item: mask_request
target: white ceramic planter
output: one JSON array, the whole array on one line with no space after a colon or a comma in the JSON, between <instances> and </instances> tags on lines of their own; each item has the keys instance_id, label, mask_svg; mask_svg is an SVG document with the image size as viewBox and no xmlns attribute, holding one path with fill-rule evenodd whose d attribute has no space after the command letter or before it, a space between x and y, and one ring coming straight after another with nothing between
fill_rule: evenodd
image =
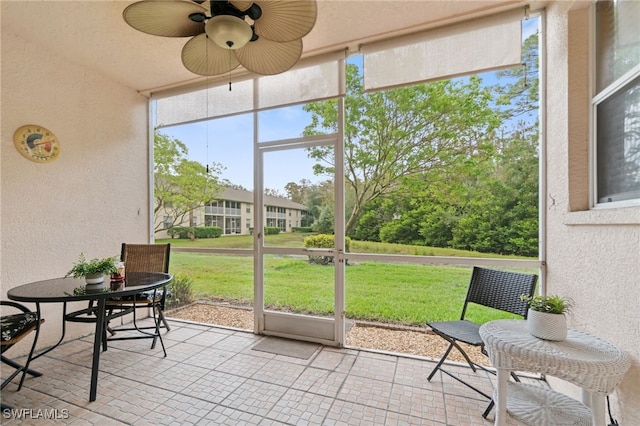
<instances>
[{"instance_id":1,"label":"white ceramic planter","mask_svg":"<svg viewBox=\"0 0 640 426\"><path fill-rule=\"evenodd\" d=\"M529 308L527 318L527 326L529 333L536 337L546 340L557 341L565 340L567 335L567 322L564 314L555 314L536 311Z\"/></svg>"},{"instance_id":2,"label":"white ceramic planter","mask_svg":"<svg viewBox=\"0 0 640 426\"><path fill-rule=\"evenodd\" d=\"M94 284L100 284L104 282L104 274L90 274L85 277L86 283L87 284L89 285Z\"/></svg>"}]
</instances>

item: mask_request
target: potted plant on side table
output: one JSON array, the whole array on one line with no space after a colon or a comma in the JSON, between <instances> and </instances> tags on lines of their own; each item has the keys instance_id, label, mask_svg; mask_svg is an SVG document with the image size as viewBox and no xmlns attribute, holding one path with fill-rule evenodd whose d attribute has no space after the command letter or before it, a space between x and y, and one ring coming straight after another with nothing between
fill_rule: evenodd
<instances>
[{"instance_id":1,"label":"potted plant on side table","mask_svg":"<svg viewBox=\"0 0 640 426\"><path fill-rule=\"evenodd\" d=\"M72 276L75 278L85 278L87 286L99 286L104 284L104 275L109 275L118 271L117 266L118 258L115 256L100 259L96 258L89 260L86 259L83 253L81 253L77 262L74 263L72 269L66 273L65 277Z\"/></svg>"},{"instance_id":2,"label":"potted plant on side table","mask_svg":"<svg viewBox=\"0 0 640 426\"><path fill-rule=\"evenodd\" d=\"M565 314L570 312L573 305L573 300L557 295L540 295L531 297L527 295L521 295L521 300L525 301L529 306L527 317L527 326L529 333L536 337L547 340L556 341L561 341L567 338L567 323Z\"/></svg>"}]
</instances>

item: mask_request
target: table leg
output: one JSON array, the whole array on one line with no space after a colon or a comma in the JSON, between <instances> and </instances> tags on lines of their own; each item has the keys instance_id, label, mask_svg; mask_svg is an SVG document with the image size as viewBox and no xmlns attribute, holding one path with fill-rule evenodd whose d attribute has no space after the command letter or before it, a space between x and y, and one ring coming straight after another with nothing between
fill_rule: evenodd
<instances>
[{"instance_id":1,"label":"table leg","mask_svg":"<svg viewBox=\"0 0 640 426\"><path fill-rule=\"evenodd\" d=\"M510 375L510 371L506 369L498 368L497 371L497 385L495 413L495 420L494 424L497 426L502 426L506 425L506 393L507 385Z\"/></svg>"},{"instance_id":2,"label":"table leg","mask_svg":"<svg viewBox=\"0 0 640 426\"><path fill-rule=\"evenodd\" d=\"M96 401L99 366L99 362L102 342L102 336L104 332L104 325L106 306L106 298L99 298L97 302L96 319L96 324L94 342L91 377L90 394L89 401Z\"/></svg>"},{"instance_id":3,"label":"table leg","mask_svg":"<svg viewBox=\"0 0 640 426\"><path fill-rule=\"evenodd\" d=\"M590 407L592 415L592 424L595 426L605 426L606 424L605 400L605 396L597 393L593 393L586 390L582 389L581 397L584 404Z\"/></svg>"}]
</instances>

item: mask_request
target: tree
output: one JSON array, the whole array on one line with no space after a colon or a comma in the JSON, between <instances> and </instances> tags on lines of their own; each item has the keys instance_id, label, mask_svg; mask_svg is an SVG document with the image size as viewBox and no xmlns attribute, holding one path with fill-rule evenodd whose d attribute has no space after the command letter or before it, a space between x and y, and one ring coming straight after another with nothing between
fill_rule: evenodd
<instances>
[{"instance_id":1,"label":"tree","mask_svg":"<svg viewBox=\"0 0 640 426\"><path fill-rule=\"evenodd\" d=\"M318 220L314 223L313 228L314 231L324 234L334 234L334 214L333 205L327 203L322 209L319 216Z\"/></svg>"},{"instance_id":2,"label":"tree","mask_svg":"<svg viewBox=\"0 0 640 426\"><path fill-rule=\"evenodd\" d=\"M328 180L314 184L310 181L306 179L301 179L298 183L290 182L285 185L285 190L289 199L293 201L304 205L308 214L303 219L302 226L310 226L320 218L324 206L329 205L333 205L333 200L334 186L332 181ZM333 223L331 223L330 228L333 229ZM331 218L333 221L333 212Z\"/></svg>"},{"instance_id":3,"label":"tree","mask_svg":"<svg viewBox=\"0 0 640 426\"><path fill-rule=\"evenodd\" d=\"M471 77L468 82L448 80L374 93L363 93L361 79L356 65L347 65L347 91L344 126L346 187L353 197L351 211L347 213L346 234L351 235L359 217L369 203L384 195L396 193L400 188L403 179L425 173L431 170L451 167L484 149L492 133L501 123L500 115L491 108L492 95L490 90L482 86L480 77ZM303 130L306 136L337 131L337 103L332 100L305 105L305 110L311 113L311 123ZM315 173L333 173L333 149L329 147L310 148L310 156L318 161L315 167Z\"/></svg>"},{"instance_id":4,"label":"tree","mask_svg":"<svg viewBox=\"0 0 640 426\"><path fill-rule=\"evenodd\" d=\"M192 217L193 211L216 199L217 194L220 188L218 178L222 168L219 164L213 163L209 168L208 174L206 167L199 163L187 159L188 150L185 144L179 140L156 131L154 138L154 217L162 216L163 220L156 220L154 232L159 232L180 225L188 224L192 226Z\"/></svg>"},{"instance_id":5,"label":"tree","mask_svg":"<svg viewBox=\"0 0 640 426\"><path fill-rule=\"evenodd\" d=\"M537 114L539 103L539 61L538 34L533 34L524 41L522 47L522 55L523 61L521 66L507 69L497 73L498 79L503 80L492 88L497 95L496 103L502 106L506 124L519 119L521 123L527 122L532 126L537 125ZM514 81L509 83L504 81Z\"/></svg>"},{"instance_id":6,"label":"tree","mask_svg":"<svg viewBox=\"0 0 640 426\"><path fill-rule=\"evenodd\" d=\"M279 198L285 198L288 197L284 194L279 191L281 190L270 188L264 188L264 195L271 196Z\"/></svg>"}]
</instances>

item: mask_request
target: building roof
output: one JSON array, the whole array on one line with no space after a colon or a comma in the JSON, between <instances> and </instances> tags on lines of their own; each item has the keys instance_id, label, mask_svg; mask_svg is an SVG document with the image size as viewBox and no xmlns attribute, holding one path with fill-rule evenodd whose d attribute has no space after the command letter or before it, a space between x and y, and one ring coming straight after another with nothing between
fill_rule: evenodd
<instances>
[{"instance_id":1,"label":"building roof","mask_svg":"<svg viewBox=\"0 0 640 426\"><path fill-rule=\"evenodd\" d=\"M254 203L252 191L236 189L234 188L225 187L220 197L221 200L237 201L250 204ZM268 195L264 195L264 204L268 206L282 207L290 209L303 210L307 210L306 206L302 204L294 202L286 198Z\"/></svg>"}]
</instances>

